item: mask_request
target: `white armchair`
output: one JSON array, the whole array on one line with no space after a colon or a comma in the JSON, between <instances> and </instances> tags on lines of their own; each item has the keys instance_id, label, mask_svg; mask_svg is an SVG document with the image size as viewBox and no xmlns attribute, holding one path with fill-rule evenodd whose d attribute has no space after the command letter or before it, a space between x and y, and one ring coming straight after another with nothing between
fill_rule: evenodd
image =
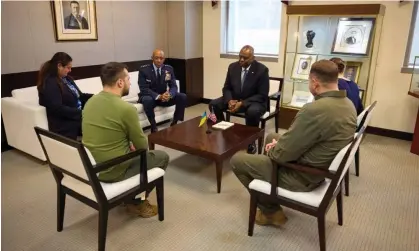
<instances>
[{"instance_id":1,"label":"white armchair","mask_svg":"<svg viewBox=\"0 0 419 251\"><path fill-rule=\"evenodd\" d=\"M138 150L102 163L96 164L90 152L84 147L82 143L72 140L38 127L36 127L35 131L57 184L57 231L61 232L63 229L66 194L69 195L89 206L99 211L99 223L98 246L100 251L104 251L106 242L108 214L111 209L126 201L132 200L136 195L156 187L159 220L164 221L163 177L165 173L163 169L156 167L147 171L147 165L146 150ZM98 180L97 174L102 171L138 156L141 156L140 174L120 182L112 183L103 183Z\"/></svg>"},{"instance_id":2,"label":"white armchair","mask_svg":"<svg viewBox=\"0 0 419 251\"><path fill-rule=\"evenodd\" d=\"M259 196L266 196L270 201L275 201L284 206L308 214L317 218L318 222L320 249L322 251L326 251L325 220L325 216L335 198L337 199L338 222L339 226L343 224L342 199L342 181L350 165L354 159L355 152L361 142L364 131L364 127L358 133L354 140L340 151L336 156L327 170L319 169L313 167L309 167L288 163L282 163L278 165L274 162L271 182L255 179L249 184L249 188L251 195L251 199L249 217L249 224L248 235L252 237L253 233L256 211ZM300 171L325 176L325 181L318 187L310 192L294 192L278 187L278 167L284 168L288 168Z\"/></svg>"}]
</instances>

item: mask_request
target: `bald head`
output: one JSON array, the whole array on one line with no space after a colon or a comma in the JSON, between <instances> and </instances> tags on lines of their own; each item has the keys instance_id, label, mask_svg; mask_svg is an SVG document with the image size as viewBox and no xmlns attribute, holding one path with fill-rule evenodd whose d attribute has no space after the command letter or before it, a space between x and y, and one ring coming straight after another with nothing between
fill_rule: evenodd
<instances>
[{"instance_id":1,"label":"bald head","mask_svg":"<svg viewBox=\"0 0 419 251\"><path fill-rule=\"evenodd\" d=\"M245 45L241 50L239 56L239 63L241 67L246 68L254 61L254 51L253 47L249 45Z\"/></svg>"},{"instance_id":2,"label":"bald head","mask_svg":"<svg viewBox=\"0 0 419 251\"><path fill-rule=\"evenodd\" d=\"M163 64L165 59L163 50L159 49L155 49L153 52L152 57L153 63L156 67L160 68Z\"/></svg>"}]
</instances>

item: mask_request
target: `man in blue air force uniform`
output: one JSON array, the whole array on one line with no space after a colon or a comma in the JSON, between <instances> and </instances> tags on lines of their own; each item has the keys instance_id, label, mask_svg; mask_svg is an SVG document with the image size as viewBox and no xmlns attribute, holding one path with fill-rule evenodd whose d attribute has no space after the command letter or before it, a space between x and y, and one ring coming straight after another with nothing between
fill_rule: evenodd
<instances>
[{"instance_id":1,"label":"man in blue air force uniform","mask_svg":"<svg viewBox=\"0 0 419 251\"><path fill-rule=\"evenodd\" d=\"M157 125L156 125L154 109L157 106L161 106L166 107L176 105L175 111L171 126L175 125L179 121L184 121L184 114L187 103L186 93L179 93L173 69L171 66L163 64L165 59L163 50L155 49L152 56L153 63L151 64L144 65L140 68L138 80L140 90L139 97L139 103L143 104L144 110L151 126L151 132L157 131Z\"/></svg>"}]
</instances>

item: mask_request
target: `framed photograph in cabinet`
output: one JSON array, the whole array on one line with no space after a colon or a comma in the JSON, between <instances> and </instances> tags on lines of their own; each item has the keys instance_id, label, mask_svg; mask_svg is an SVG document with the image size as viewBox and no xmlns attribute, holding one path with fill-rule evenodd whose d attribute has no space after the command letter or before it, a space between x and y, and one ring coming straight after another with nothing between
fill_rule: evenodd
<instances>
[{"instance_id":1,"label":"framed photograph in cabinet","mask_svg":"<svg viewBox=\"0 0 419 251\"><path fill-rule=\"evenodd\" d=\"M371 42L371 38L373 31L375 19L373 18L340 18L338 22L338 26L336 32L333 44L331 53L336 54L343 54L362 55L366 56L368 55Z\"/></svg>"},{"instance_id":2,"label":"framed photograph in cabinet","mask_svg":"<svg viewBox=\"0 0 419 251\"><path fill-rule=\"evenodd\" d=\"M303 54L296 54L293 67L291 78L296 79L308 80L308 78L310 71L311 67L317 59L317 55Z\"/></svg>"}]
</instances>

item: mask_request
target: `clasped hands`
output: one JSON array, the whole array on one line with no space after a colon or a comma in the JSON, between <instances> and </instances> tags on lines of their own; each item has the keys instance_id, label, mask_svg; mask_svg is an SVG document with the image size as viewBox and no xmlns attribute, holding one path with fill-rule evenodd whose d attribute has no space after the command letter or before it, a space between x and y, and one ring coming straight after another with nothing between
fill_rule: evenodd
<instances>
[{"instance_id":1,"label":"clasped hands","mask_svg":"<svg viewBox=\"0 0 419 251\"><path fill-rule=\"evenodd\" d=\"M240 101L234 100L230 100L228 103L228 111L233 113L238 111L241 106L242 106L242 102Z\"/></svg>"},{"instance_id":2,"label":"clasped hands","mask_svg":"<svg viewBox=\"0 0 419 251\"><path fill-rule=\"evenodd\" d=\"M277 140L275 139L273 139L271 143L266 144L265 149L266 153L267 152L271 149L275 147L277 143Z\"/></svg>"},{"instance_id":3,"label":"clasped hands","mask_svg":"<svg viewBox=\"0 0 419 251\"><path fill-rule=\"evenodd\" d=\"M163 101L164 102L168 102L170 100L171 96L171 95L167 90L166 92L162 94L159 96L159 100Z\"/></svg>"}]
</instances>

